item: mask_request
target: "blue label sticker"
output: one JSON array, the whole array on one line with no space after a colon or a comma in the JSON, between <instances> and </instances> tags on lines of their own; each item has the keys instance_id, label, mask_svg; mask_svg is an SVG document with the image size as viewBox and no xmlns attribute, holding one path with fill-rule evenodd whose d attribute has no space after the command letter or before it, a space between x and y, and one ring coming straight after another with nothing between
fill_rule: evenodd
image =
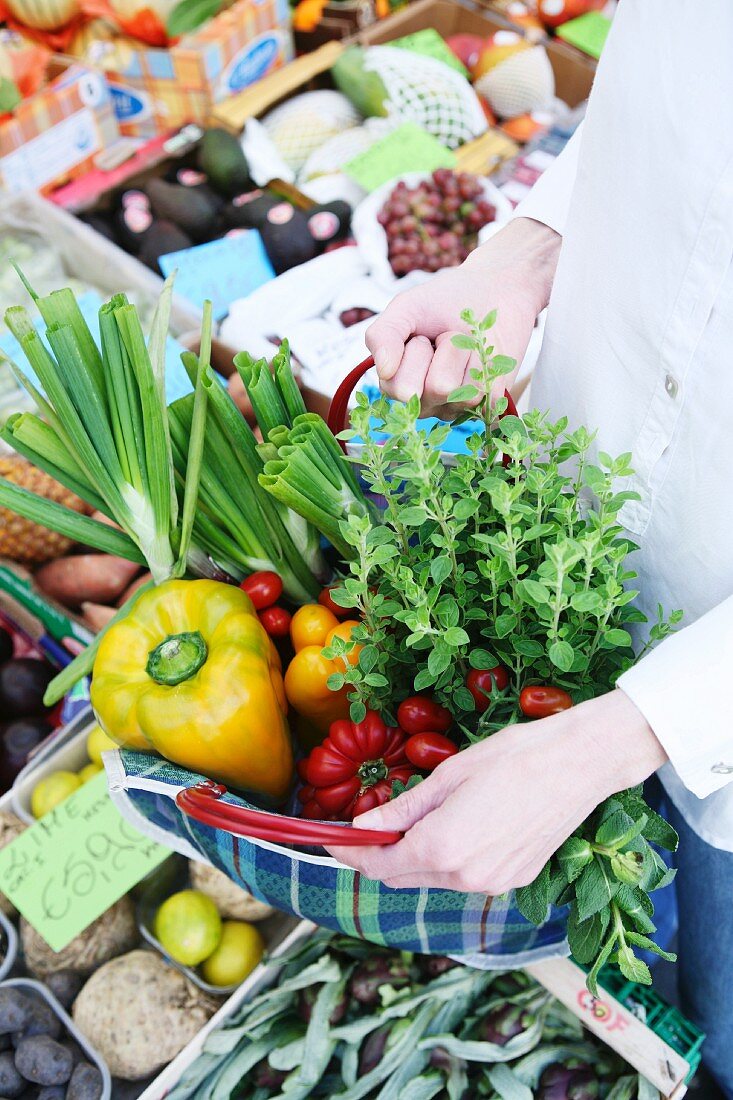
<instances>
[{"instance_id":1,"label":"blue label sticker","mask_svg":"<svg viewBox=\"0 0 733 1100\"><path fill-rule=\"evenodd\" d=\"M124 85L110 83L109 87L112 94L116 117L122 122L135 121L141 121L151 116L150 98L144 93L136 91Z\"/></svg>"},{"instance_id":2,"label":"blue label sticker","mask_svg":"<svg viewBox=\"0 0 733 1100\"><path fill-rule=\"evenodd\" d=\"M280 53L281 47L280 35L270 33L262 36L249 45L245 50L234 58L222 75L220 86L226 95L236 93L263 77L270 69Z\"/></svg>"}]
</instances>

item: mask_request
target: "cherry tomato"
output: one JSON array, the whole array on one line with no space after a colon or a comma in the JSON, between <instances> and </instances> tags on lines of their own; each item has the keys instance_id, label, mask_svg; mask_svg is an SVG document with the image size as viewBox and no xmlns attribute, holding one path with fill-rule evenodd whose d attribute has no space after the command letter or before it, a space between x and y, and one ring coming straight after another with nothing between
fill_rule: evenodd
<instances>
[{"instance_id":1,"label":"cherry tomato","mask_svg":"<svg viewBox=\"0 0 733 1100\"><path fill-rule=\"evenodd\" d=\"M326 638L330 631L339 626L339 622L335 615L322 605L313 603L304 605L297 610L293 616L290 629L292 642L296 653L307 646L316 645L323 647L326 642Z\"/></svg>"},{"instance_id":2,"label":"cherry tomato","mask_svg":"<svg viewBox=\"0 0 733 1100\"><path fill-rule=\"evenodd\" d=\"M543 685L532 685L522 689L519 700L520 708L525 716L533 718L542 718L559 713L572 707L574 702L568 693L558 687Z\"/></svg>"},{"instance_id":3,"label":"cherry tomato","mask_svg":"<svg viewBox=\"0 0 733 1100\"><path fill-rule=\"evenodd\" d=\"M409 737L405 744L405 753L411 764L423 770L432 771L441 763L458 752L457 746L440 732L420 732Z\"/></svg>"},{"instance_id":4,"label":"cherry tomato","mask_svg":"<svg viewBox=\"0 0 733 1100\"><path fill-rule=\"evenodd\" d=\"M327 609L338 618L342 619L352 614L352 609L342 607L334 602L331 596L333 589L339 587L338 585L332 585L327 587L323 588L318 598L318 603Z\"/></svg>"},{"instance_id":5,"label":"cherry tomato","mask_svg":"<svg viewBox=\"0 0 733 1100\"><path fill-rule=\"evenodd\" d=\"M472 669L467 678L466 684L474 699L477 711L483 714L488 708L490 703L489 696L495 685L498 690L503 690L509 685L509 676L505 667L499 665L487 670Z\"/></svg>"},{"instance_id":6,"label":"cherry tomato","mask_svg":"<svg viewBox=\"0 0 733 1100\"><path fill-rule=\"evenodd\" d=\"M278 638L287 637L289 633L292 616L285 608L275 605L264 609L258 613L258 618L269 636Z\"/></svg>"},{"instance_id":7,"label":"cherry tomato","mask_svg":"<svg viewBox=\"0 0 733 1100\"><path fill-rule=\"evenodd\" d=\"M272 571L260 571L253 573L242 581L240 587L250 598L256 610L261 610L275 604L282 594L283 590L283 583L278 574Z\"/></svg>"},{"instance_id":8,"label":"cherry tomato","mask_svg":"<svg viewBox=\"0 0 733 1100\"><path fill-rule=\"evenodd\" d=\"M434 731L444 733L449 729L452 723L452 716L447 709L427 696L414 696L406 699L399 705L397 713L398 724L407 734L419 734Z\"/></svg>"}]
</instances>

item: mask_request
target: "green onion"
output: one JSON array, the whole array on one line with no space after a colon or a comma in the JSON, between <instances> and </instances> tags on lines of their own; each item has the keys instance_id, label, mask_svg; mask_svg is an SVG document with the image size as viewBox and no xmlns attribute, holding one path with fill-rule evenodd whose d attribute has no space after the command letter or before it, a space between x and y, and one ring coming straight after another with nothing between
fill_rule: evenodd
<instances>
[{"instance_id":1,"label":"green onion","mask_svg":"<svg viewBox=\"0 0 733 1100\"><path fill-rule=\"evenodd\" d=\"M292 423L297 416L306 413L306 407L300 390L292 372L290 350L288 340L283 340L278 352L273 359L272 366L275 382L280 394L281 399L286 409Z\"/></svg>"},{"instance_id":2,"label":"green onion","mask_svg":"<svg viewBox=\"0 0 733 1100\"><path fill-rule=\"evenodd\" d=\"M212 302L207 299L204 303L201 343L195 389L190 440L187 459L185 484L183 501L179 556L176 572L180 577L185 572L187 557L190 546L196 507L198 499L206 417L207 393L203 383L204 374L209 365L211 350Z\"/></svg>"},{"instance_id":3,"label":"green onion","mask_svg":"<svg viewBox=\"0 0 733 1100\"><path fill-rule=\"evenodd\" d=\"M265 359L254 361L248 353L243 352L234 357L234 363L244 383L258 423L265 439L270 430L284 424L289 426L291 422L287 407L283 400Z\"/></svg>"}]
</instances>

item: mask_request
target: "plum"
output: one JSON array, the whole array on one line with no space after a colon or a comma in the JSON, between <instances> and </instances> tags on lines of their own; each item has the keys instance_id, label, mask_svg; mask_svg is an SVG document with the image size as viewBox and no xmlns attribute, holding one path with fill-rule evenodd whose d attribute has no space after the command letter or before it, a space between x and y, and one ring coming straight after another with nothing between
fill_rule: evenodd
<instances>
[{"instance_id":1,"label":"plum","mask_svg":"<svg viewBox=\"0 0 733 1100\"><path fill-rule=\"evenodd\" d=\"M18 1046L15 1053L15 1065L26 1080L43 1086L64 1084L71 1077L73 1068L73 1055L67 1048L46 1035L38 1035L23 1040Z\"/></svg>"},{"instance_id":2,"label":"plum","mask_svg":"<svg viewBox=\"0 0 733 1100\"><path fill-rule=\"evenodd\" d=\"M101 1072L97 1067L86 1061L82 1061L75 1068L70 1079L66 1094L66 1100L99 1100L103 1090L103 1081Z\"/></svg>"}]
</instances>

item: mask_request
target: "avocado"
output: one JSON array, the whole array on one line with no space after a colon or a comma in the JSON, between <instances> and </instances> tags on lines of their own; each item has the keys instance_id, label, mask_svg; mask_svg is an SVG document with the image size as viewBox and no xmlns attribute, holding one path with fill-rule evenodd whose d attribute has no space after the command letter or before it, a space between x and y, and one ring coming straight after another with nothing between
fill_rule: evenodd
<instances>
[{"instance_id":1,"label":"avocado","mask_svg":"<svg viewBox=\"0 0 733 1100\"><path fill-rule=\"evenodd\" d=\"M192 247L193 243L190 237L176 225L169 221L161 220L154 222L146 236L138 258L159 275L161 273L158 261L160 256L186 249Z\"/></svg>"},{"instance_id":2,"label":"avocado","mask_svg":"<svg viewBox=\"0 0 733 1100\"><path fill-rule=\"evenodd\" d=\"M89 213L83 213L79 215L79 219L93 230L109 240L116 243L116 235L113 225L109 216L94 212Z\"/></svg>"},{"instance_id":3,"label":"avocado","mask_svg":"<svg viewBox=\"0 0 733 1100\"><path fill-rule=\"evenodd\" d=\"M207 176L196 167L187 165L177 165L165 174L164 178L168 183L176 184L206 196L219 213L225 204L221 196L214 190Z\"/></svg>"},{"instance_id":4,"label":"avocado","mask_svg":"<svg viewBox=\"0 0 733 1100\"><path fill-rule=\"evenodd\" d=\"M365 50L359 46L351 46L342 53L331 69L331 75L337 88L348 98L360 113L367 117L373 116L386 117L388 113L386 105L389 97L385 84L377 72L369 71L365 68Z\"/></svg>"},{"instance_id":5,"label":"avocado","mask_svg":"<svg viewBox=\"0 0 733 1100\"><path fill-rule=\"evenodd\" d=\"M255 187L249 172L248 164L238 138L222 128L210 128L205 131L198 147L198 167L207 177L212 187L221 195L227 198L231 198Z\"/></svg>"},{"instance_id":6,"label":"avocado","mask_svg":"<svg viewBox=\"0 0 733 1100\"><path fill-rule=\"evenodd\" d=\"M226 206L224 212L224 220L229 228L260 228L271 209L282 201L279 197L270 192L257 189L235 196Z\"/></svg>"},{"instance_id":7,"label":"avocado","mask_svg":"<svg viewBox=\"0 0 733 1100\"><path fill-rule=\"evenodd\" d=\"M218 208L199 188L190 188L177 184L171 184L162 179L154 178L147 183L146 191L156 218L172 222L194 240L199 242L209 240L215 231L218 223Z\"/></svg>"},{"instance_id":8,"label":"avocado","mask_svg":"<svg viewBox=\"0 0 733 1100\"><path fill-rule=\"evenodd\" d=\"M310 208L306 212L309 230L314 238L321 248L325 248L331 242L342 239L348 234L351 224L352 210L351 206L343 200L334 200L328 203L319 204Z\"/></svg>"},{"instance_id":9,"label":"avocado","mask_svg":"<svg viewBox=\"0 0 733 1100\"><path fill-rule=\"evenodd\" d=\"M319 247L309 229L307 215L284 201L270 209L259 229L265 249L275 271L279 274L313 258L318 254Z\"/></svg>"}]
</instances>

